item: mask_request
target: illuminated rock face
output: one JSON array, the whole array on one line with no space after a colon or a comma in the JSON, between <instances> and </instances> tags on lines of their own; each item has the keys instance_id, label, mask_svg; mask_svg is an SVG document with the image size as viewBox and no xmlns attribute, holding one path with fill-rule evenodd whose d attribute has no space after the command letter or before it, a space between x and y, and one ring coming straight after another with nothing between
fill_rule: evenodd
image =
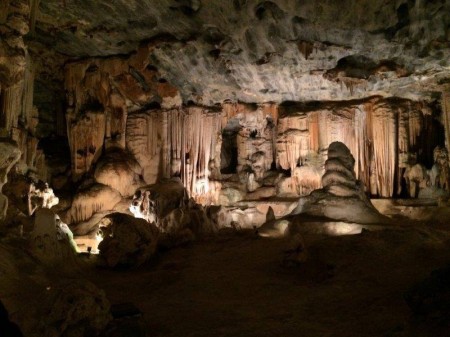
<instances>
[{"instance_id":1,"label":"illuminated rock face","mask_svg":"<svg viewBox=\"0 0 450 337\"><path fill-rule=\"evenodd\" d=\"M292 197L303 196L320 187L328 146L334 141L344 142L355 156L355 176L365 183L367 194L382 197L405 196L410 194L411 184L406 181L413 157L429 171L433 163L429 155L435 146L445 146L444 140L426 136L433 134L441 137L450 125L436 111L439 94L447 91L449 50L447 42L447 4L429 1L386 4L380 1L351 1L342 5L335 3L320 4L315 1L186 1L171 5L166 1L149 1L113 3L106 13L101 3L62 3L50 0L39 6L40 12L37 18L36 44L31 47L40 65L44 54L36 53L45 46L72 57L64 66L64 89L67 95L66 124L71 153L72 177L76 181L95 175L98 182L109 185L128 197L139 184L154 184L162 178L179 177L189 194L202 204L209 204L275 196ZM101 160L109 148L120 148L130 153L138 164L125 168ZM111 178L115 169L122 173L118 179Z\"/></svg>"},{"instance_id":2,"label":"illuminated rock face","mask_svg":"<svg viewBox=\"0 0 450 337\"><path fill-rule=\"evenodd\" d=\"M334 163L325 161L330 144L336 141L344 143L355 157L354 178L362 181L367 195L379 197L416 197L426 188L448 189L448 165L433 159L432 150L437 146L444 148L450 141L448 71L449 49L447 43L446 4L431 1L386 4L378 1L351 1L343 6L312 1L188 1L171 6L164 1L123 2L111 4L107 13L96 3L65 3L49 0L45 4L10 2L1 5L0 25L6 33L0 44L0 63L1 133L17 142L22 155L18 168L24 173L36 171L44 179L48 174L45 157L38 146L39 128L36 124L48 124L42 116L53 113L54 132L67 138L70 149L71 173L68 168L59 186L63 187L67 177L84 186L99 183L105 192L79 190L64 219L82 227L114 210L140 187L158 182L163 178L179 178L189 197L204 205L234 205L239 202L278 197L299 197L325 186L328 176L321 177ZM41 86L51 80L60 86L58 94L65 92L66 103L57 111L41 113L34 107L33 92L37 91L40 107L46 91ZM35 18L37 28L28 50L22 36L34 28ZM334 192L345 193L343 186L334 186Z\"/></svg>"},{"instance_id":3,"label":"illuminated rock face","mask_svg":"<svg viewBox=\"0 0 450 337\"><path fill-rule=\"evenodd\" d=\"M328 151L328 158L325 164L325 172L322 178L323 188L314 191L308 196L300 198L297 208L291 213L292 215L305 214L316 216L323 216L333 220L337 220L360 223L378 223L387 222L388 219L381 215L373 206L365 194L362 182L357 180L354 170L355 159L348 148L342 142L334 142L330 144Z\"/></svg>"},{"instance_id":4,"label":"illuminated rock face","mask_svg":"<svg viewBox=\"0 0 450 337\"><path fill-rule=\"evenodd\" d=\"M123 197L130 196L142 185L157 183L160 179L175 177L180 179L188 194L201 204L214 204L231 205L241 200L251 200L276 196L289 197L304 196L323 186L322 176L326 169L325 160L329 145L335 141L344 142L355 156L355 177L363 182L366 193L373 196L392 197L408 193L413 197L417 197L419 188L424 188L429 180L428 174L445 175L445 169L431 168L434 161L430 148L443 145L445 130L439 121L442 113L433 110L424 102L417 102L401 99L386 99L379 97L372 97L366 100L315 103L253 104L225 103L220 107L207 108L195 106L180 107L171 109L157 108L129 113L125 119L124 144L112 143L101 134L107 123L103 112L99 112L99 133L95 134L88 128L80 132L91 140L99 135L88 162L85 155L81 167L84 174L93 171L97 182L108 185ZM411 164L413 160L421 164L413 170ZM411 192L418 180L420 187ZM77 167L80 157L78 152L75 162ZM69 135L78 133L69 129Z\"/></svg>"}]
</instances>

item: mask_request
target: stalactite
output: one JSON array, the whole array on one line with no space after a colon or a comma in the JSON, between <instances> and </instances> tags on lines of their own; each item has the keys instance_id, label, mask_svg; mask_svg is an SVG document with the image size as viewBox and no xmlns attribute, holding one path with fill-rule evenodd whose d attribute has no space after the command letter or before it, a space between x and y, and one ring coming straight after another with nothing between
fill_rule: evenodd
<instances>
[{"instance_id":1,"label":"stalactite","mask_svg":"<svg viewBox=\"0 0 450 337\"><path fill-rule=\"evenodd\" d=\"M35 26L36 20L39 10L40 0L29 0L30 2L30 24L29 22L30 29L30 33L33 35L35 32Z\"/></svg>"},{"instance_id":2,"label":"stalactite","mask_svg":"<svg viewBox=\"0 0 450 337\"><path fill-rule=\"evenodd\" d=\"M359 179L363 182L365 186L369 186L370 180L370 173L369 166L370 168L369 151L370 151L367 145L367 134L366 121L367 115L364 106L360 106L355 109L354 114L354 123L355 151L354 156L356 161L355 164L355 170L358 179Z\"/></svg>"},{"instance_id":3,"label":"stalactite","mask_svg":"<svg viewBox=\"0 0 450 337\"><path fill-rule=\"evenodd\" d=\"M35 131L33 127L34 123L33 118L33 106L34 84L34 67L30 57L27 52L26 57L26 61L27 65L25 69L23 86L22 99L21 106L22 112L21 116L27 127L28 131L34 134Z\"/></svg>"},{"instance_id":4,"label":"stalactite","mask_svg":"<svg viewBox=\"0 0 450 337\"><path fill-rule=\"evenodd\" d=\"M18 126L18 120L21 110L22 97L23 87L23 80L17 84L9 87L2 91L2 126L5 130L10 131Z\"/></svg>"},{"instance_id":5,"label":"stalactite","mask_svg":"<svg viewBox=\"0 0 450 337\"><path fill-rule=\"evenodd\" d=\"M318 113L314 112L309 114L308 119L308 128L310 135L310 149L315 152L318 152L319 148L319 126Z\"/></svg>"},{"instance_id":6,"label":"stalactite","mask_svg":"<svg viewBox=\"0 0 450 337\"><path fill-rule=\"evenodd\" d=\"M163 111L161 114L162 118L161 130L162 134L161 133L162 144L161 148L162 154L162 175L165 179L170 177L170 151L169 132L168 127L169 129L169 115L167 111Z\"/></svg>"},{"instance_id":7,"label":"stalactite","mask_svg":"<svg viewBox=\"0 0 450 337\"><path fill-rule=\"evenodd\" d=\"M423 127L423 116L422 112L418 110L413 108L409 102L408 106L409 124L409 145L414 148L416 145L419 136Z\"/></svg>"},{"instance_id":8,"label":"stalactite","mask_svg":"<svg viewBox=\"0 0 450 337\"><path fill-rule=\"evenodd\" d=\"M402 108L398 108L398 124L399 122L398 131L398 136L399 168L406 168L409 164L408 160L411 140L409 122L409 113Z\"/></svg>"},{"instance_id":9,"label":"stalactite","mask_svg":"<svg viewBox=\"0 0 450 337\"><path fill-rule=\"evenodd\" d=\"M389 105L377 104L374 108L372 119L374 153L377 191L380 196L385 197L392 197L394 192L395 183L394 179L396 170L397 140L397 135L396 116L394 110L393 112Z\"/></svg>"},{"instance_id":10,"label":"stalactite","mask_svg":"<svg viewBox=\"0 0 450 337\"><path fill-rule=\"evenodd\" d=\"M306 61L312 53L314 49L314 45L312 42L306 41L300 41L297 43L298 49L304 57Z\"/></svg>"}]
</instances>

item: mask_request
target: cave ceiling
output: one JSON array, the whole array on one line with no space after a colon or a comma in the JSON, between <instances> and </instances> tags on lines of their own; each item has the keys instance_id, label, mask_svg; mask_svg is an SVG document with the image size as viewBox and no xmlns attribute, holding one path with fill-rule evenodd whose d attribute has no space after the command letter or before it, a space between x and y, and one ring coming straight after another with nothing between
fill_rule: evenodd
<instances>
[{"instance_id":1,"label":"cave ceiling","mask_svg":"<svg viewBox=\"0 0 450 337\"><path fill-rule=\"evenodd\" d=\"M73 0L47 0L41 2L31 45L44 46L69 59L125 55L135 52L139 45L150 45L149 64L157 69L163 78L179 88L184 102L192 101L198 104L212 105L228 99L246 102L338 100L358 99L374 95L402 97L412 99L432 99L450 83L450 0L425 1L351 0L340 1L286 0L271 1L251 0L129 0L101 1Z\"/></svg>"}]
</instances>

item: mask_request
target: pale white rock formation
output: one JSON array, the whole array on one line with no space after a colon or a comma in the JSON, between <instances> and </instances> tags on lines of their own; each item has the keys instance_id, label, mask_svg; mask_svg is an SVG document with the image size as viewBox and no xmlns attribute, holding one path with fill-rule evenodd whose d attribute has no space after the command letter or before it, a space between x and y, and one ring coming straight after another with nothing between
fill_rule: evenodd
<instances>
[{"instance_id":1,"label":"pale white rock formation","mask_svg":"<svg viewBox=\"0 0 450 337\"><path fill-rule=\"evenodd\" d=\"M287 233L290 222L289 221L284 219L278 220L273 219L269 221L268 221L258 228L258 235L262 237L266 237L277 238L285 236Z\"/></svg>"},{"instance_id":2,"label":"pale white rock formation","mask_svg":"<svg viewBox=\"0 0 450 337\"><path fill-rule=\"evenodd\" d=\"M342 142L332 142L328 149L328 158L325 164L325 173L322 178L322 182L323 188L314 191L308 196L300 198L297 207L293 210L291 214L299 217L303 214L326 217L330 219L337 220L360 223L380 223L387 222L389 219L381 215L373 206L365 194L364 187L360 181L356 180L354 169L355 160L350 151Z\"/></svg>"},{"instance_id":3,"label":"pale white rock formation","mask_svg":"<svg viewBox=\"0 0 450 337\"><path fill-rule=\"evenodd\" d=\"M263 186L252 192L250 192L245 195L245 200L254 200L267 199L273 197L275 197L277 194L276 188L273 186Z\"/></svg>"},{"instance_id":4,"label":"pale white rock formation","mask_svg":"<svg viewBox=\"0 0 450 337\"><path fill-rule=\"evenodd\" d=\"M30 205L30 214L32 214L31 210L33 210L37 207L41 207L50 209L51 208L59 203L59 199L54 193L53 189L49 187L48 183L38 184L41 186L37 186L33 182L30 186L29 195L29 199L33 205ZM38 203L33 203L34 200L38 200Z\"/></svg>"},{"instance_id":5,"label":"pale white rock formation","mask_svg":"<svg viewBox=\"0 0 450 337\"><path fill-rule=\"evenodd\" d=\"M274 158L275 151L274 147L275 133L275 126L278 115L278 111L276 105L272 104L260 104L260 105L228 103L223 103L223 112L224 118L227 124L223 125L225 131L237 133L236 139L237 155L237 172L246 175L250 173L254 175L253 180L260 184L264 178L267 171L271 169ZM250 184L250 191L254 191L257 186Z\"/></svg>"},{"instance_id":6,"label":"pale white rock formation","mask_svg":"<svg viewBox=\"0 0 450 337\"><path fill-rule=\"evenodd\" d=\"M76 245L73 239L73 235L68 226L62 222L59 216L49 209L45 208L39 208L36 212L33 232L30 233L29 242L32 254L38 258L43 264L58 264L73 260L76 252Z\"/></svg>"},{"instance_id":7,"label":"pale white rock formation","mask_svg":"<svg viewBox=\"0 0 450 337\"><path fill-rule=\"evenodd\" d=\"M98 247L101 256L109 267L114 267L119 265L130 266L138 266L147 261L155 253L160 232L155 224L147 222L146 220L134 217L126 214L118 213L112 213L106 217L111 222L107 225L100 228L103 234L103 238Z\"/></svg>"},{"instance_id":8,"label":"pale white rock formation","mask_svg":"<svg viewBox=\"0 0 450 337\"><path fill-rule=\"evenodd\" d=\"M243 200L245 196L245 192L237 188L231 187L226 187L222 188L219 194L219 204L225 206L232 205L239 201Z\"/></svg>"}]
</instances>

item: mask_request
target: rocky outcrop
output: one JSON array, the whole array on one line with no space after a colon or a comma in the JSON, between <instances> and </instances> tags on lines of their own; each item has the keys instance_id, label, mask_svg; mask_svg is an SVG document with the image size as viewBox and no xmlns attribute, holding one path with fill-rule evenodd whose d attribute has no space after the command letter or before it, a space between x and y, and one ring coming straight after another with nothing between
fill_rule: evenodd
<instances>
[{"instance_id":1,"label":"rocky outcrop","mask_svg":"<svg viewBox=\"0 0 450 337\"><path fill-rule=\"evenodd\" d=\"M101 154L103 145L115 147L125 148L125 140L126 124L128 112L155 104L167 109L180 106L181 102L178 91L166 81L159 81L159 74L149 63L148 56L151 48L143 47L135 54L126 59L117 57L109 59L92 59L67 64L65 74L65 86L68 96L67 125L70 149L71 149L73 175L75 179L88 172Z\"/></svg>"},{"instance_id":2,"label":"rocky outcrop","mask_svg":"<svg viewBox=\"0 0 450 337\"><path fill-rule=\"evenodd\" d=\"M138 266L147 261L155 253L158 241L159 231L157 227L152 223L150 223L143 219L135 218L129 215L118 213L112 213L106 217L110 223L106 226L102 226L101 230L103 234L103 238L98 247L101 256L109 267L121 266Z\"/></svg>"},{"instance_id":3,"label":"rocky outcrop","mask_svg":"<svg viewBox=\"0 0 450 337\"><path fill-rule=\"evenodd\" d=\"M157 183L139 188L134 195L130 210L135 217L144 219L150 223L154 223L163 233L176 233L188 229L193 233L201 235L215 232L219 227L218 221L213 221L211 214L207 215L207 210L201 205L196 203L193 198L189 199L187 192L180 180L176 178L171 179L164 179Z\"/></svg>"},{"instance_id":4,"label":"rocky outcrop","mask_svg":"<svg viewBox=\"0 0 450 337\"><path fill-rule=\"evenodd\" d=\"M23 38L29 31L29 24L34 23L36 7L33 2L23 1L13 1L5 0L0 7L0 33L2 37L0 45L0 137L9 138L16 142L21 152L20 165L19 167L23 174L33 173L38 175L40 179L47 180L45 157L42 150L38 149L38 139L36 135L36 129L38 122L38 112L33 103L35 72L34 64L29 54Z\"/></svg>"},{"instance_id":5,"label":"rocky outcrop","mask_svg":"<svg viewBox=\"0 0 450 337\"><path fill-rule=\"evenodd\" d=\"M302 214L306 214L314 216L325 217L331 219L365 224L366 223L383 223L388 222L388 218L381 215L370 202L365 193L364 186L361 182L356 179L354 168L355 160L350 151L342 142L332 142L328 149L328 158L325 164L325 172L322 178L322 182L323 188L314 191L308 196L300 198L297 206L291 214L296 216Z\"/></svg>"},{"instance_id":6,"label":"rocky outcrop","mask_svg":"<svg viewBox=\"0 0 450 337\"><path fill-rule=\"evenodd\" d=\"M51 307L47 307L42 316L43 320L41 324L48 330L47 334L55 336L69 336L84 337L82 336L97 334L105 329L111 318L109 311L110 305L103 291L99 290L95 285L89 282L80 280L81 281L63 281L53 289L49 289L49 297L48 302L51 303Z\"/></svg>"},{"instance_id":7,"label":"rocky outcrop","mask_svg":"<svg viewBox=\"0 0 450 337\"><path fill-rule=\"evenodd\" d=\"M67 336L82 337L88 335L95 336L103 330L111 319L109 312L110 305L104 293L93 284L76 276L74 272L77 267L73 260L61 257L56 274L54 262L44 266L34 258L28 255L24 245L26 241L17 239L13 241L2 239L0 243L0 272L2 276L0 280L0 291L2 295L2 302L10 314L8 318L19 327L24 336Z\"/></svg>"},{"instance_id":8,"label":"rocky outcrop","mask_svg":"<svg viewBox=\"0 0 450 337\"><path fill-rule=\"evenodd\" d=\"M12 1L9 0L2 2L1 7L0 24L3 38L0 44L0 81L2 93L5 94L8 88L17 84L23 79L26 66L26 47L23 40L23 36L27 34L29 30L30 7L28 1Z\"/></svg>"}]
</instances>

